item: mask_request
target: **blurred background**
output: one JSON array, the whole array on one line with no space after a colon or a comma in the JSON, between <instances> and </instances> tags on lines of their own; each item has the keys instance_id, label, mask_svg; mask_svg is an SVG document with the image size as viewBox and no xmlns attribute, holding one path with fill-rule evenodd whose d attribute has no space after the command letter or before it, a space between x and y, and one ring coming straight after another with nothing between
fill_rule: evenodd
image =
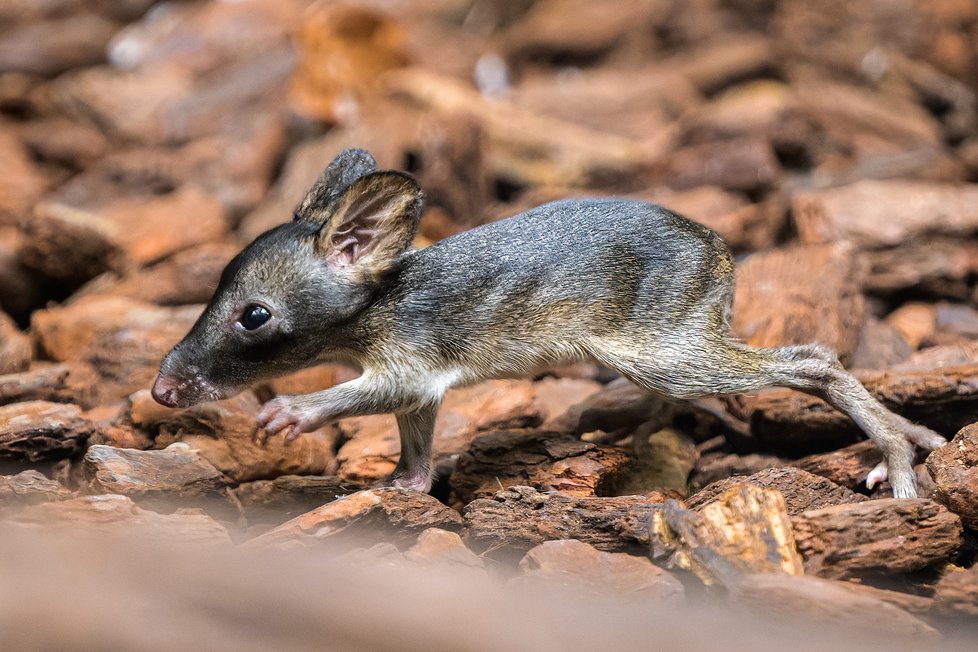
<instances>
[{"instance_id":1,"label":"blurred background","mask_svg":"<svg viewBox=\"0 0 978 652\"><path fill-rule=\"evenodd\" d=\"M663 203L718 230L739 255L792 244L806 246L792 261L807 278L843 269L871 299L867 315L880 319L910 300L943 301L937 315L956 330L978 335L978 317L970 311L978 262L972 235L978 230L978 166L975 89L978 78L978 5L971 1L627 0L611 3L576 0L425 0L338 2L295 0L184 1L124 0L5 0L0 7L0 188L0 306L23 328L32 311L76 293L113 293L165 305L204 302L221 268L242 242L289 218L291 209L327 162L347 145L368 148L385 167L410 170L419 177L429 197L419 245L567 194L630 194ZM850 332L830 339L846 357L857 343ZM845 253L812 247L842 241L854 247ZM900 332L913 350L920 334Z\"/></svg>"},{"instance_id":2,"label":"blurred background","mask_svg":"<svg viewBox=\"0 0 978 652\"><path fill-rule=\"evenodd\" d=\"M687 408L653 433L651 414L663 410L587 364L529 381L498 381L450 394L438 423L436 498L454 507L482 502L485 533L465 515L470 539L451 539L449 579L428 586L423 575L398 575L397 590L385 593L386 570L415 548L414 536L365 556L375 576L351 576L318 555L276 563L230 545L284 529L288 545L331 535L336 522L403 523L444 509L436 526L462 531L462 517L439 502L362 508L362 513L324 512L304 524L287 520L386 477L394 467L398 442L389 417L349 420L303 436L291 447L253 445L254 415L273 394L320 390L354 373L331 365L280 379L231 400L176 412L154 404L147 391L163 355L192 325L227 262L253 237L284 221L329 160L345 147L367 148L382 166L415 173L429 198L417 246L567 196L626 195L660 203L718 230L739 258L733 328L757 347L818 341L830 346L888 406L951 437L978 415L978 7L974 0L422 0L330 1L290 0L0 0L0 473L0 507L0 520L21 535L0 537L0 648L53 649L89 630L91 649L173 649L173 640L147 645L152 623L193 620L182 648L206 640L239 650L323 641L322 622L338 637L334 649L419 649L439 635L445 649L507 649L533 639L537 649L598 649L616 634L624 649L642 649L667 627L679 627L667 649L706 649L737 625L748 630L742 649L807 644L839 620L933 643L935 623L950 641L975 614L978 509L974 427L919 470L921 490L949 507L886 536L885 555L860 563L868 547L835 555L856 565L842 571L804 555L809 583L782 594L769 578L728 589L735 598L764 604L758 621L727 617L716 630L701 628L717 614L644 618L670 601L659 593L665 572L646 563L630 612L569 602L565 590L530 599L497 583L461 588L459 564L496 572L493 552L511 554L503 579L537 540L495 530L526 521L480 499L515 484L532 484L547 494L510 493L499 502L524 507L573 496L614 502L630 495L644 506L691 495L712 482L791 465L792 473L765 477L785 494L796 528L814 496L856 507L888 493L862 483L879 456L855 427L814 399L779 390ZM109 528L110 541L141 529L159 540L148 548L36 541L38 527ZM561 583L568 567L619 578L593 548L552 564ZM808 643L769 625L795 609L821 615ZM640 543L620 537L595 544L634 561L648 552L648 531ZM590 540L610 527L602 513L564 537ZM161 532L219 547L171 553ZM858 509L839 531L876 532L878 523ZM323 585L354 586L348 603L321 600ZM849 647L897 649L877 630ZM840 589L839 577L868 584L868 594ZM685 576L689 604L701 600L703 587ZM390 617L399 625L392 636L374 628ZM551 563L527 556L522 571ZM562 502L545 517L565 522ZM493 614L519 626L491 627ZM383 593L376 614L363 607Z\"/></svg>"}]
</instances>

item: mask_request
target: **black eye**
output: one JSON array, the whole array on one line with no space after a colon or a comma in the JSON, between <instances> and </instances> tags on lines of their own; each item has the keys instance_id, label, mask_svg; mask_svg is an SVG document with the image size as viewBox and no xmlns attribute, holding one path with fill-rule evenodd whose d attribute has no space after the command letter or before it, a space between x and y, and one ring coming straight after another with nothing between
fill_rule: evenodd
<instances>
[{"instance_id":1,"label":"black eye","mask_svg":"<svg viewBox=\"0 0 978 652\"><path fill-rule=\"evenodd\" d=\"M258 328L270 320L271 314L264 306L253 304L246 307L242 314L239 322L245 329L250 331Z\"/></svg>"}]
</instances>

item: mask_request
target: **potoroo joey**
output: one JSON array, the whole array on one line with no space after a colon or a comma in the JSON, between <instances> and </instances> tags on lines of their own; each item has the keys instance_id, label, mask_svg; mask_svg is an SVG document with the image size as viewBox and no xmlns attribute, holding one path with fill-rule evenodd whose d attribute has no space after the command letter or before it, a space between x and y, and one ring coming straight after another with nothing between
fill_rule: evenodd
<instances>
[{"instance_id":1,"label":"potoroo joey","mask_svg":"<svg viewBox=\"0 0 978 652\"><path fill-rule=\"evenodd\" d=\"M257 421L266 434L284 431L289 439L341 417L393 412L400 431L401 456L390 482L426 492L432 484L432 432L439 405L447 389L492 378L526 376L543 367L587 359L615 370L642 387L667 398L684 399L786 386L821 397L856 422L884 453L884 462L870 473L869 485L889 476L896 497L915 497L914 444L930 450L946 442L940 435L889 411L840 365L834 353L819 344L753 348L734 339L728 325L734 285L734 260L717 233L662 207L644 202L612 198L557 201L453 236L421 250L410 249L424 203L421 189L411 176L397 171L380 171L367 151L353 149L342 152L325 170L295 210L294 219L260 236L227 265L213 298L187 336L164 359L152 393L157 401L172 408L228 397L258 381L327 361L346 361L363 369L358 378L312 394L278 397L265 404Z\"/></svg>"}]
</instances>

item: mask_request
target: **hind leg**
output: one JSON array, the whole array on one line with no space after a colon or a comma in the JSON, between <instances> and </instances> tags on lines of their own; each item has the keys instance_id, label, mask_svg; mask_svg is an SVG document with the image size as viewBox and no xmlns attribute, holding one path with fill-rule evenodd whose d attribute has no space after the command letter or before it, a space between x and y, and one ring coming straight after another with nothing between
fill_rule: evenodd
<instances>
[{"instance_id":1,"label":"hind leg","mask_svg":"<svg viewBox=\"0 0 978 652\"><path fill-rule=\"evenodd\" d=\"M637 357L633 351L605 347L595 353L599 360L649 390L676 398L687 399L705 395L749 392L772 386L790 387L822 398L852 419L884 453L885 466L874 469L869 481L878 481L888 474L896 498L916 497L916 479L912 468L915 444L931 449L945 443L940 435L890 412L871 395L856 378L844 370L829 349L816 345L790 346L771 349L756 349L719 337L703 336L690 341L688 333L681 346L665 346L647 356Z\"/></svg>"}]
</instances>

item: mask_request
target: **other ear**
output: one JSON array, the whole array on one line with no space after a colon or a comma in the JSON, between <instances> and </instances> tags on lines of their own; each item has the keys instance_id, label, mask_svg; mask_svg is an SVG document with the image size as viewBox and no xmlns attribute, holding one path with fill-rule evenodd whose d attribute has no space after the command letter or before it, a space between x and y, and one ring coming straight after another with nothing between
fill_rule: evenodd
<instances>
[{"instance_id":1,"label":"other ear","mask_svg":"<svg viewBox=\"0 0 978 652\"><path fill-rule=\"evenodd\" d=\"M417 182L407 174L391 171L370 174L353 182L336 204L335 210L317 236L316 251L327 258L330 264L340 267L353 267L377 278L390 268L398 256L409 247L417 230L423 204L423 194Z\"/></svg>"},{"instance_id":2,"label":"other ear","mask_svg":"<svg viewBox=\"0 0 978 652\"><path fill-rule=\"evenodd\" d=\"M337 201L356 180L377 171L377 165L371 154L363 149L344 149L324 170L294 211L294 219L321 225L325 223Z\"/></svg>"}]
</instances>

